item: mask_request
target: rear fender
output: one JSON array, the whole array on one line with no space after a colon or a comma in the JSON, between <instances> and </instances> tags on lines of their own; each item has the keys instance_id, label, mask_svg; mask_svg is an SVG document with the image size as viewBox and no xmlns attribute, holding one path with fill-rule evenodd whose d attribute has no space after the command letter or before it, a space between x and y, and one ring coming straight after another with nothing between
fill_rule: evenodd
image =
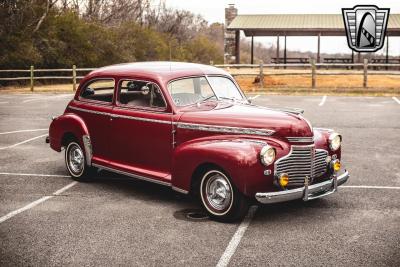
<instances>
[{"instance_id":1,"label":"rear fender","mask_svg":"<svg viewBox=\"0 0 400 267\"><path fill-rule=\"evenodd\" d=\"M60 152L63 146L63 139L66 134L73 135L78 141L80 145L86 148L87 146L87 139L90 145L90 137L88 129L85 123L82 118L75 114L71 113L66 113L54 119L50 125L49 131L50 143L51 148L59 152ZM85 145L83 139L86 139Z\"/></svg>"}]
</instances>

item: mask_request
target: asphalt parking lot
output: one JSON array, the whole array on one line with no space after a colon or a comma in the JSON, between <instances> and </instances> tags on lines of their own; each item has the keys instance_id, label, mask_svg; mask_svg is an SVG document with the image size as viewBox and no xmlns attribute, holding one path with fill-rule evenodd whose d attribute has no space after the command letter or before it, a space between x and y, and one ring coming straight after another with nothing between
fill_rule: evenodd
<instances>
[{"instance_id":1,"label":"asphalt parking lot","mask_svg":"<svg viewBox=\"0 0 400 267\"><path fill-rule=\"evenodd\" d=\"M343 135L343 161L352 176L344 189L340 188L339 192L322 199L305 203L300 201L264 206L253 207L251 214L244 221L233 224L223 224L208 219L194 220L186 218L186 211L200 209L200 205L191 199L164 187L100 171L96 180L89 183L75 183L67 176L62 154L51 150L44 140L51 117L62 113L71 95L0 95L0 266L30 265L36 266L57 265L105 265L156 266L165 265L214 266L228 264L234 266L254 265L261 266L293 265L302 266L400 266L400 98L380 97L261 96L253 100L255 104L277 107L297 107L305 109L305 115L315 127L333 128Z\"/></svg>"}]
</instances>

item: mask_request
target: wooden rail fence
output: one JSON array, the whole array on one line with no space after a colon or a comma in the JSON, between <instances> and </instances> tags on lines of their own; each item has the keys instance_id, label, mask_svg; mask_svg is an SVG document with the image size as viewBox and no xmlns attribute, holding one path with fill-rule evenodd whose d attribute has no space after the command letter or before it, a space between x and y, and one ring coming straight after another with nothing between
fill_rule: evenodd
<instances>
[{"instance_id":1,"label":"wooden rail fence","mask_svg":"<svg viewBox=\"0 0 400 267\"><path fill-rule=\"evenodd\" d=\"M97 68L76 68L76 65L73 65L71 69L35 69L34 66L30 66L30 69L26 70L20 70L22 69L14 70L10 69L4 70L0 70L0 73L29 73L29 76L9 77L0 77L0 81L9 81L30 80L30 87L31 91L34 91L34 80L51 80L55 79L66 80L72 80L72 89L74 92L77 88L77 80L82 78L85 76L78 76L76 72L86 72L91 71ZM47 73L52 71L53 73L62 72L70 72L72 76L38 76L34 73Z\"/></svg>"},{"instance_id":2,"label":"wooden rail fence","mask_svg":"<svg viewBox=\"0 0 400 267\"><path fill-rule=\"evenodd\" d=\"M260 83L260 88L264 88L264 77L267 75L275 76L288 75L311 75L311 88L317 88L316 80L317 76L324 75L363 75L363 86L364 88L368 87L368 75L400 75L400 71L370 71L370 69L391 68L400 69L400 64L369 63L365 58L363 63L316 63L316 59L310 59L310 63L292 64L264 64L261 60L259 64L236 64L214 65L215 67L224 68L229 70L234 69L242 69L249 70L258 69L258 71L234 73L232 72L232 76L258 76ZM72 83L72 89L74 92L77 88L77 80L81 79L85 76L76 75L79 73L95 70L97 68L78 68L74 64L71 69L36 69L32 65L29 70L19 69L14 70L10 69L0 70L0 73L29 73L29 76L9 77L0 77L0 81L10 81L29 80L31 91L34 91L35 80L52 80L56 79L65 80L70 80ZM48 73L51 72L55 73L60 72L70 72L72 76L39 76L34 74L41 73ZM291 72L285 71L266 74L265 70L275 70L278 68L292 68ZM323 69L336 68L342 68L346 70L328 72L319 72L319 68ZM301 72L295 69L311 70L309 72ZM359 69L359 71L349 71L349 69Z\"/></svg>"}]
</instances>

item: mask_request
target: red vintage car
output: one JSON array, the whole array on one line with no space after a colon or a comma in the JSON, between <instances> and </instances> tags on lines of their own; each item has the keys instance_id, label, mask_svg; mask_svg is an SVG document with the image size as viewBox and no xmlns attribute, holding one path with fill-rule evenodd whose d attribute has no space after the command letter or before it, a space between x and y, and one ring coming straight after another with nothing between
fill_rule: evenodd
<instances>
[{"instance_id":1,"label":"red vintage car","mask_svg":"<svg viewBox=\"0 0 400 267\"><path fill-rule=\"evenodd\" d=\"M235 220L245 215L252 200L256 200L262 203L274 203L297 199L309 200L325 196L337 191L338 186L346 182L349 177L348 171L341 170L341 136L330 129L313 128L298 109L276 109L252 105L230 74L215 67L197 64L169 62L149 62L114 65L93 71L82 80L74 98L68 105L63 115L53 119L49 131L50 148L60 152L64 147L66 168L72 177L80 181L93 179L92 171L97 168L168 186L181 193L197 195L210 216L218 220L229 221Z\"/></svg>"}]
</instances>

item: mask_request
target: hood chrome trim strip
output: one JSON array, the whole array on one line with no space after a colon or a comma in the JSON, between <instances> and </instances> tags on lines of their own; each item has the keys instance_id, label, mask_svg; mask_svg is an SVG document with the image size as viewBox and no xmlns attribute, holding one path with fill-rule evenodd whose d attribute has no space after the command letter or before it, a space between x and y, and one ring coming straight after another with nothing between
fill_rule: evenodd
<instances>
[{"instance_id":1,"label":"hood chrome trim strip","mask_svg":"<svg viewBox=\"0 0 400 267\"><path fill-rule=\"evenodd\" d=\"M289 142L304 143L310 143L314 141L314 137L285 137L287 138Z\"/></svg>"},{"instance_id":2,"label":"hood chrome trim strip","mask_svg":"<svg viewBox=\"0 0 400 267\"><path fill-rule=\"evenodd\" d=\"M176 124L178 128L194 130L197 130L211 132L216 132L229 133L240 134L257 135L270 136L276 132L268 129L248 128L235 127L225 126L209 125L205 124L183 123L180 122Z\"/></svg>"}]
</instances>

